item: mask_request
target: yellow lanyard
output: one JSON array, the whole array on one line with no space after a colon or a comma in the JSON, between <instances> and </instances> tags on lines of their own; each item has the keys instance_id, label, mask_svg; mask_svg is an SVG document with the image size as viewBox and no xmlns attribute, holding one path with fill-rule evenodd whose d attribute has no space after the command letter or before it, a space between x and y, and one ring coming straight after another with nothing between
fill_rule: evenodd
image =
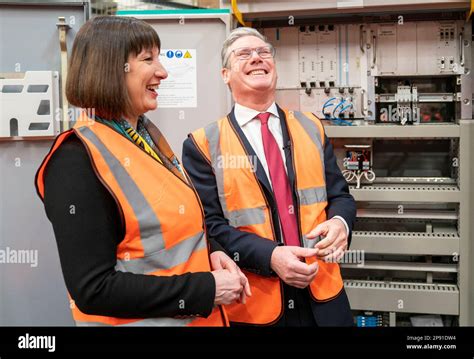
<instances>
[{"instance_id":1,"label":"yellow lanyard","mask_svg":"<svg viewBox=\"0 0 474 359\"><path fill-rule=\"evenodd\" d=\"M127 129L126 130L126 131L137 145L142 148L150 155L162 164L164 163L162 161L156 153L146 141L131 127Z\"/></svg>"}]
</instances>

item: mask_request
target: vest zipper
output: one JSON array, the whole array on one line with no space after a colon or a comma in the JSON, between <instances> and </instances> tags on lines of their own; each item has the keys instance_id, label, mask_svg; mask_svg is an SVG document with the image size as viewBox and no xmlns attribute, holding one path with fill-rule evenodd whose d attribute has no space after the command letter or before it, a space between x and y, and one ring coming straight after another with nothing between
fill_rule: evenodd
<instances>
[{"instance_id":1,"label":"vest zipper","mask_svg":"<svg viewBox=\"0 0 474 359\"><path fill-rule=\"evenodd\" d=\"M293 190L295 194L294 198L296 199L295 208L297 214L296 217L298 229L299 239L300 246L304 248L304 245L302 239L302 231L300 217L300 204L299 197L297 189L297 174L295 166L294 147L294 142L291 133L289 129L287 117L285 112L285 121L289 137L291 144L290 148L290 152L292 160L292 167L294 175L294 181Z\"/></svg>"},{"instance_id":2,"label":"vest zipper","mask_svg":"<svg viewBox=\"0 0 474 359\"><path fill-rule=\"evenodd\" d=\"M288 121L286 117L286 112L285 115L285 121L287 128L287 129L291 144L290 148L292 160L292 166L294 174L294 184L293 189L295 192L295 196L297 203L296 208L297 206L297 221L299 234L299 238L300 246L304 248L304 246L302 238L302 233L300 217L299 202L299 197L297 189L297 175L295 166L295 162L293 146L294 142L288 125ZM306 287L311 299L315 301L317 301L317 300L313 295L311 289L311 284Z\"/></svg>"}]
</instances>

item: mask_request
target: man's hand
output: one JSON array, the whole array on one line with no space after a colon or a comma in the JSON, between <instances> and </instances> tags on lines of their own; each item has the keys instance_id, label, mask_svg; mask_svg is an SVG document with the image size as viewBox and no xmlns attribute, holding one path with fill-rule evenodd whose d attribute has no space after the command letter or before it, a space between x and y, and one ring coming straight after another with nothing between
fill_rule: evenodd
<instances>
[{"instance_id":1,"label":"man's hand","mask_svg":"<svg viewBox=\"0 0 474 359\"><path fill-rule=\"evenodd\" d=\"M243 289L240 294L239 301L244 304L246 303L246 297L252 296L249 283L247 278L233 260L226 254L222 251L216 251L210 254L211 265L213 271L220 270L224 269L229 271L230 273L238 275L240 278Z\"/></svg>"},{"instance_id":2,"label":"man's hand","mask_svg":"<svg viewBox=\"0 0 474 359\"><path fill-rule=\"evenodd\" d=\"M308 248L304 248L293 246L278 246L273 250L271 258L271 267L284 282L294 287L301 288L306 288L312 281L315 277L318 271L318 265L316 261L310 265L306 264L303 260L303 258L316 256L317 252L317 249Z\"/></svg>"},{"instance_id":3,"label":"man's hand","mask_svg":"<svg viewBox=\"0 0 474 359\"><path fill-rule=\"evenodd\" d=\"M314 246L318 251L317 258L327 262L336 262L341 259L348 245L348 234L344 224L339 218L334 218L321 223L305 236L309 239L313 239L319 236L326 237Z\"/></svg>"}]
</instances>

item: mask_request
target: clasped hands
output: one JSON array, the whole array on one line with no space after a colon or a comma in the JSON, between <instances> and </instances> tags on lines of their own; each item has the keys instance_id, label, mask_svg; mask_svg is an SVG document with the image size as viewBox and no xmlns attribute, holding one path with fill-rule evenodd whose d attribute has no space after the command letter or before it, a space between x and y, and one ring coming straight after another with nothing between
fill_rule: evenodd
<instances>
[{"instance_id":1,"label":"clasped hands","mask_svg":"<svg viewBox=\"0 0 474 359\"><path fill-rule=\"evenodd\" d=\"M235 262L226 254L222 251L214 251L210 256L212 270L212 274L214 277L216 286L214 303L217 305L226 305L237 301L243 304L247 303L245 298L251 296L250 286L247 277L242 272Z\"/></svg>"},{"instance_id":2,"label":"clasped hands","mask_svg":"<svg viewBox=\"0 0 474 359\"><path fill-rule=\"evenodd\" d=\"M279 246L274 249L271 259L271 267L276 274L286 283L291 286L298 288L306 288L313 280L317 275L319 267L317 261L310 264L304 263L304 258L313 257L328 262L337 262L343 256L348 244L348 235L344 224L339 218L334 218L321 223L317 226L306 235L306 239L313 239L319 236L326 237L311 248L305 248L293 246Z\"/></svg>"}]
</instances>

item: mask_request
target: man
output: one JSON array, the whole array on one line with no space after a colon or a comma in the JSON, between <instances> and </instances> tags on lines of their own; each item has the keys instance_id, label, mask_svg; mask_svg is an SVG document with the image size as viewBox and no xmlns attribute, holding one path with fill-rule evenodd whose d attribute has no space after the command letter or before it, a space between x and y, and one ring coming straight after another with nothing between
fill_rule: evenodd
<instances>
[{"instance_id":1,"label":"man","mask_svg":"<svg viewBox=\"0 0 474 359\"><path fill-rule=\"evenodd\" d=\"M347 247L356 212L354 200L338 167L333 151L320 122L314 115L307 113L284 111L275 104L275 93L277 78L274 59L274 49L258 31L250 28L238 28L231 32L222 49L222 76L232 93L236 105L227 117L191 134L183 145L183 163L197 190L203 203L209 235L217 240L246 273L251 286L252 297L244 304L226 306L231 324L291 326L348 326L353 324L348 301L344 290L337 259L341 257Z\"/></svg>"}]
</instances>

